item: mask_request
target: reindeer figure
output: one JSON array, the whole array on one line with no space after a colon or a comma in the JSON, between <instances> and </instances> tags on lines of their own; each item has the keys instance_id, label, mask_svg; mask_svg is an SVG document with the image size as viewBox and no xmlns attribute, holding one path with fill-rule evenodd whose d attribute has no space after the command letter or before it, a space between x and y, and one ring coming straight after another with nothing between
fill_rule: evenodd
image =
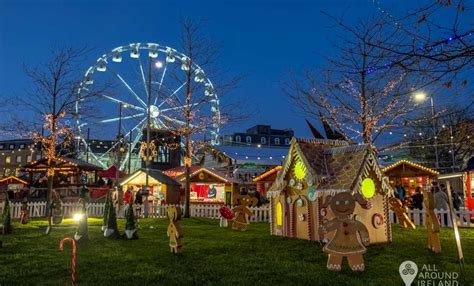
<instances>
[{"instance_id":1,"label":"reindeer figure","mask_svg":"<svg viewBox=\"0 0 474 286\"><path fill-rule=\"evenodd\" d=\"M169 244L171 253L180 253L182 249L181 238L183 237L183 233L182 228L179 222L181 218L181 208L174 206L168 206L167 216L170 223L167 230L167 235L169 238Z\"/></svg>"},{"instance_id":2,"label":"reindeer figure","mask_svg":"<svg viewBox=\"0 0 474 286\"><path fill-rule=\"evenodd\" d=\"M328 197L325 203L323 203L323 207L329 206L333 211L335 218L329 221L322 223L319 230L320 236L332 231L336 231L332 239L324 246L323 251L328 254L327 268L332 271L340 271L342 267L343 258L347 257L348 263L352 271L364 271L365 267L363 255L366 251L366 248L369 244L369 234L367 229L364 224L354 218L353 214L355 207L356 199L363 208L371 208L369 202L365 201L360 194L352 195L347 192L338 193L334 196Z\"/></svg>"},{"instance_id":3,"label":"reindeer figure","mask_svg":"<svg viewBox=\"0 0 474 286\"><path fill-rule=\"evenodd\" d=\"M252 212L249 208L249 206L257 206L257 199L251 197L247 195L235 195L233 199L237 202L237 206L233 208L234 213L234 217L232 225L232 230L237 230L246 231L249 223L249 219L252 215Z\"/></svg>"}]
</instances>

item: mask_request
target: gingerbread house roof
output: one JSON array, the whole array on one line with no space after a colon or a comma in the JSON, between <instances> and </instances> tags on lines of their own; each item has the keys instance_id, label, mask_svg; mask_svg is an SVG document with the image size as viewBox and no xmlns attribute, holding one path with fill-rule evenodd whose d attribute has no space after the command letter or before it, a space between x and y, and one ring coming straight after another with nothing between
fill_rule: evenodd
<instances>
[{"instance_id":1,"label":"gingerbread house roof","mask_svg":"<svg viewBox=\"0 0 474 286\"><path fill-rule=\"evenodd\" d=\"M382 184L382 191L388 191L391 189L388 183L388 179L384 176L377 162L374 149L370 144L354 145L349 145L346 141L317 139L301 139L293 138L288 155L275 182L270 190L270 195L275 195L285 188L286 184L285 178L287 173L291 168L295 158L303 162L307 172L305 179L308 184L314 186L317 190L334 192L343 191L359 192L362 179L373 173Z\"/></svg>"}]
</instances>

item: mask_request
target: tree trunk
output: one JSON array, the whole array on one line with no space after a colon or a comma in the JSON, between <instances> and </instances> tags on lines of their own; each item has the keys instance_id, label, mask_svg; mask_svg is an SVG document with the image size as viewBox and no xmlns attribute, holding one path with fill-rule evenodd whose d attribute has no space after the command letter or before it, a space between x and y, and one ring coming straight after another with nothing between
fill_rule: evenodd
<instances>
[{"instance_id":1,"label":"tree trunk","mask_svg":"<svg viewBox=\"0 0 474 286\"><path fill-rule=\"evenodd\" d=\"M48 176L48 186L46 194L46 201L47 199L46 206L46 215L48 222L48 227L46 231L46 234L49 234L52 228L52 216L51 201L51 197L53 189L53 186L54 176Z\"/></svg>"}]
</instances>

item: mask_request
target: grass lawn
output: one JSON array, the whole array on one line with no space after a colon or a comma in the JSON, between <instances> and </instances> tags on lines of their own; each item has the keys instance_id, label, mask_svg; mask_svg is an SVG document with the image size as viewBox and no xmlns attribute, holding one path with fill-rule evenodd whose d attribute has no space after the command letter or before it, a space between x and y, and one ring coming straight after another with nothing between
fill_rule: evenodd
<instances>
[{"instance_id":1,"label":"grass lawn","mask_svg":"<svg viewBox=\"0 0 474 286\"><path fill-rule=\"evenodd\" d=\"M143 285L147 284L164 285L403 285L398 272L400 262L411 260L417 263L419 267L423 264L435 264L439 271L459 271L452 229L442 229L443 254L435 255L426 249L426 231L422 228L415 230L405 230L393 225L393 243L384 245L371 245L365 257L367 270L363 273L352 273L345 263L342 273L329 272L326 268L326 256L317 242L270 236L268 223L252 224L247 232L238 232L218 227L218 220L191 218L183 221L184 237L184 252L179 255L170 254L166 235L167 219L140 220L139 240L106 240L100 231L101 220L90 219L90 242L77 246L77 283L84 285ZM59 242L62 237L74 235L76 223L68 219L53 230L49 236L43 235L46 222L37 220L25 225L14 224L14 233L0 238L4 241L0 254L0 285L43 284L64 285L70 283L70 246L69 242L63 254L59 250ZM466 261L466 272L469 286L474 283L474 230L462 229L461 233ZM124 229L124 221L119 219L119 228Z\"/></svg>"}]
</instances>

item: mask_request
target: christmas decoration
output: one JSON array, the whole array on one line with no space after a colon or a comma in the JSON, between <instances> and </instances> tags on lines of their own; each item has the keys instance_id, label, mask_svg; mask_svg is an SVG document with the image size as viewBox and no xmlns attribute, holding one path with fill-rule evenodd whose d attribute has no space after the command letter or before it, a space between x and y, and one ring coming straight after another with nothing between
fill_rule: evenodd
<instances>
[{"instance_id":1,"label":"christmas decoration","mask_svg":"<svg viewBox=\"0 0 474 286\"><path fill-rule=\"evenodd\" d=\"M352 145L342 140L293 138L283 164L266 195L270 198L272 218L270 222L271 234L276 235L318 241L321 235L318 228L324 221L334 219L335 215L322 204L323 200L336 194L346 192L361 198L360 203L364 207L355 209L354 215L367 227L371 243L383 243L391 241L391 230L388 199L393 191L377 162L375 148L371 144ZM330 240L332 234L325 234L323 240Z\"/></svg>"},{"instance_id":2,"label":"christmas decoration","mask_svg":"<svg viewBox=\"0 0 474 286\"><path fill-rule=\"evenodd\" d=\"M26 199L21 203L20 216L20 223L23 224L27 224L29 219L28 208L28 203Z\"/></svg>"},{"instance_id":3,"label":"christmas decoration","mask_svg":"<svg viewBox=\"0 0 474 286\"><path fill-rule=\"evenodd\" d=\"M253 214L249 207L250 206L256 206L258 202L256 198L252 198L247 195L235 195L233 200L237 202L237 206L233 208L234 216L232 225L232 229L237 230L246 231L249 223L249 219Z\"/></svg>"},{"instance_id":4,"label":"christmas decoration","mask_svg":"<svg viewBox=\"0 0 474 286\"><path fill-rule=\"evenodd\" d=\"M424 202L426 210L426 216L425 223L427 231L428 241L428 248L435 253L441 253L440 230L440 225L437 217L434 211L435 206L433 193L429 191L422 190L423 194Z\"/></svg>"},{"instance_id":5,"label":"christmas decoration","mask_svg":"<svg viewBox=\"0 0 474 286\"><path fill-rule=\"evenodd\" d=\"M71 281L72 285L75 285L76 283L76 242L73 238L69 237L66 237L60 241L60 250L62 253L63 249L64 242L69 241L71 242L72 246L72 250L71 269Z\"/></svg>"},{"instance_id":6,"label":"christmas decoration","mask_svg":"<svg viewBox=\"0 0 474 286\"><path fill-rule=\"evenodd\" d=\"M82 209L80 214L78 218L79 223L78 228L74 236L74 240L78 242L82 242L87 241L89 240L88 233L88 216L86 204L87 203L86 199L80 197L79 202L82 205Z\"/></svg>"},{"instance_id":7,"label":"christmas decoration","mask_svg":"<svg viewBox=\"0 0 474 286\"><path fill-rule=\"evenodd\" d=\"M104 231L104 236L112 239L119 238L120 236L117 225L117 221L115 207L113 203L109 202L108 206L106 227Z\"/></svg>"},{"instance_id":8,"label":"christmas decoration","mask_svg":"<svg viewBox=\"0 0 474 286\"><path fill-rule=\"evenodd\" d=\"M350 193L342 192L332 197L328 197L324 205L329 205L335 216L333 219L325 222L320 226L320 235L335 231L333 238L324 246L323 251L328 254L327 269L334 271L341 271L343 259L346 256L350 267L353 271L364 271L365 267L363 255L366 251L366 246L368 246L370 241L368 229L363 223L353 218L353 214L356 200Z\"/></svg>"},{"instance_id":9,"label":"christmas decoration","mask_svg":"<svg viewBox=\"0 0 474 286\"><path fill-rule=\"evenodd\" d=\"M138 239L136 226L135 222L135 218L133 208L133 194L130 199L129 203L125 211L126 222L124 234L124 237L128 239Z\"/></svg>"},{"instance_id":10,"label":"christmas decoration","mask_svg":"<svg viewBox=\"0 0 474 286\"><path fill-rule=\"evenodd\" d=\"M225 206L224 206L219 209L220 216L221 214L220 223L220 227L227 227L228 225L228 220L234 219L233 218L234 216L232 211L229 207Z\"/></svg>"},{"instance_id":11,"label":"christmas decoration","mask_svg":"<svg viewBox=\"0 0 474 286\"><path fill-rule=\"evenodd\" d=\"M11 217L10 203L9 200L8 195L5 191L4 195L5 201L4 199L4 204L2 216L1 225L0 224L2 234L9 234L12 232Z\"/></svg>"},{"instance_id":12,"label":"christmas decoration","mask_svg":"<svg viewBox=\"0 0 474 286\"><path fill-rule=\"evenodd\" d=\"M183 233L181 225L179 221L181 218L181 210L179 206L173 205L168 206L167 216L169 220L169 225L167 231L167 235L169 238L169 244L171 253L175 253L176 254L182 252L182 245L181 240L183 236Z\"/></svg>"},{"instance_id":13,"label":"christmas decoration","mask_svg":"<svg viewBox=\"0 0 474 286\"><path fill-rule=\"evenodd\" d=\"M405 206L403 204L398 198L392 197L389 200L390 206L392 211L396 214L398 222L401 227L406 228L410 227L411 228L416 229L416 228L415 224L411 221L407 214L409 209Z\"/></svg>"}]
</instances>

